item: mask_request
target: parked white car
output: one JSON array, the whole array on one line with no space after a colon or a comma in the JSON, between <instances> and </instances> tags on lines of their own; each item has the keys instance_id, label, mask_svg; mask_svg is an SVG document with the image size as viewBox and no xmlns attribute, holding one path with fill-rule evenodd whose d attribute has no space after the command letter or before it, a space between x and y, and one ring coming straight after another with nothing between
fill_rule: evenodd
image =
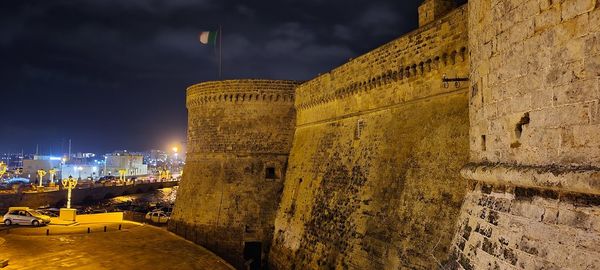
<instances>
[{"instance_id":1,"label":"parked white car","mask_svg":"<svg viewBox=\"0 0 600 270\"><path fill-rule=\"evenodd\" d=\"M170 218L168 214L162 211L151 211L153 212L149 212L145 215L145 219L148 220L149 220L155 223L167 223L169 219Z\"/></svg>"},{"instance_id":2,"label":"parked white car","mask_svg":"<svg viewBox=\"0 0 600 270\"><path fill-rule=\"evenodd\" d=\"M13 224L22 225L29 225L38 226L50 223L50 217L27 207L10 207L8 212L4 215L3 219L3 223L8 226Z\"/></svg>"}]
</instances>

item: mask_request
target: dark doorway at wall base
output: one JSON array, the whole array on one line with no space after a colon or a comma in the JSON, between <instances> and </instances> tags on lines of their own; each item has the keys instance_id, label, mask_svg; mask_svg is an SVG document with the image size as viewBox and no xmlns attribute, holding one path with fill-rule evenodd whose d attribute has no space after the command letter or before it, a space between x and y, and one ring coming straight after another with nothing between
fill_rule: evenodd
<instances>
[{"instance_id":1,"label":"dark doorway at wall base","mask_svg":"<svg viewBox=\"0 0 600 270\"><path fill-rule=\"evenodd\" d=\"M244 249L244 258L247 263L245 264L246 269L251 270L260 270L261 268L261 260L262 246L261 242L245 242Z\"/></svg>"}]
</instances>

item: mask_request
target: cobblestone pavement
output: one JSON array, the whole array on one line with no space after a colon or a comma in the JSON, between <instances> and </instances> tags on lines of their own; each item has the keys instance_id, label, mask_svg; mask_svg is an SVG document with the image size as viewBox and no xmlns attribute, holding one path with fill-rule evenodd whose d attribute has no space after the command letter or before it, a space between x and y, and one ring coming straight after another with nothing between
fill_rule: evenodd
<instances>
[{"instance_id":1,"label":"cobblestone pavement","mask_svg":"<svg viewBox=\"0 0 600 270\"><path fill-rule=\"evenodd\" d=\"M134 226L118 231L99 232L87 234L41 235L22 235L12 232L20 229L12 229L10 234L0 233L0 260L9 258L9 265L1 270L20 269L133 269L184 269L229 270L234 269L217 256L200 246L196 245L170 233L166 230L149 226Z\"/></svg>"}]
</instances>

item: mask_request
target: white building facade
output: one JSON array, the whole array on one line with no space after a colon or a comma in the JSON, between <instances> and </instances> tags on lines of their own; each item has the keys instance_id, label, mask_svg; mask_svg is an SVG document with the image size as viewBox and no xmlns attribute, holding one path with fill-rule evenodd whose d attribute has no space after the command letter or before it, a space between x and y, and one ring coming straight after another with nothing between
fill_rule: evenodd
<instances>
[{"instance_id":1,"label":"white building facade","mask_svg":"<svg viewBox=\"0 0 600 270\"><path fill-rule=\"evenodd\" d=\"M119 152L115 153L106 155L105 167L103 171L103 175L108 175L119 176L119 170L123 169L127 170L125 176L142 176L148 174L148 168L147 164L144 164L144 156L141 154L136 154L125 152Z\"/></svg>"},{"instance_id":2,"label":"white building facade","mask_svg":"<svg viewBox=\"0 0 600 270\"><path fill-rule=\"evenodd\" d=\"M89 178L96 179L100 176L100 171L97 165L83 164L64 164L62 167L62 178L67 178L70 176L77 179L85 179Z\"/></svg>"}]
</instances>

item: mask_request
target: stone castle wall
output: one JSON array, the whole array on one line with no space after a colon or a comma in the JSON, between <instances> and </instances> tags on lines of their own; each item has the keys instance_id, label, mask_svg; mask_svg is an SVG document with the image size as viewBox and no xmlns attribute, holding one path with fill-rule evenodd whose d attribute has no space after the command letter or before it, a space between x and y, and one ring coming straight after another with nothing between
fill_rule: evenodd
<instances>
[{"instance_id":1,"label":"stone castle wall","mask_svg":"<svg viewBox=\"0 0 600 270\"><path fill-rule=\"evenodd\" d=\"M282 199L275 223L275 238L269 259L271 269L386 269L409 268L431 269L446 260L456 221L466 188L466 183L459 177L459 170L468 160L468 81L460 84L451 83L444 87L442 77L468 77L467 24L467 9L464 5L448 15L299 86L296 91L297 122Z\"/></svg>"},{"instance_id":2,"label":"stone castle wall","mask_svg":"<svg viewBox=\"0 0 600 270\"><path fill-rule=\"evenodd\" d=\"M463 176L473 182L464 202L453 246L456 269L600 269L600 132L600 2L593 0L548 0L540 1L470 0L469 5L469 47L471 52L470 141L471 162L462 171Z\"/></svg>"},{"instance_id":3,"label":"stone castle wall","mask_svg":"<svg viewBox=\"0 0 600 270\"><path fill-rule=\"evenodd\" d=\"M190 153L170 229L211 249L241 269L245 242L262 242L264 258L272 269L598 269L600 260L600 1L596 0L472 0L444 16L453 3L449 0L426 0L420 8L420 28L299 86L291 82L267 81L236 81L210 82L191 87L188 91ZM442 83L442 78L470 78L460 83ZM265 179L265 168L276 168L274 179Z\"/></svg>"},{"instance_id":4,"label":"stone castle wall","mask_svg":"<svg viewBox=\"0 0 600 270\"><path fill-rule=\"evenodd\" d=\"M248 258L244 258L245 243L250 242L260 243L263 255L268 253L273 231L274 220L282 188L295 123L294 90L298 83L290 81L244 80L232 80L230 81L207 82L192 86L187 91L187 105L189 113L188 130L188 151L184 174L176 201L176 205L169 226L170 230L213 251L240 269Z\"/></svg>"}]
</instances>

